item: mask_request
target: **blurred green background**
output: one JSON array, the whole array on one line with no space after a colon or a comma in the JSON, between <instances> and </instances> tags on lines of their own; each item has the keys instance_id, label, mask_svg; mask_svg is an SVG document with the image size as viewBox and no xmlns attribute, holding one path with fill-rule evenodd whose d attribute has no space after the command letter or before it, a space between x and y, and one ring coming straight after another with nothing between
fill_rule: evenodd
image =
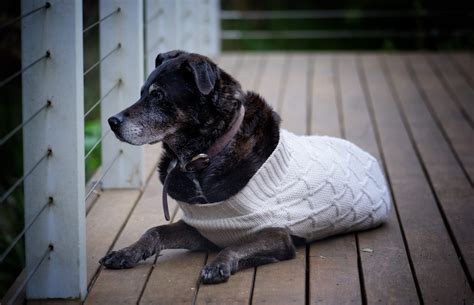
<instances>
[{"instance_id":1,"label":"blurred green background","mask_svg":"<svg viewBox=\"0 0 474 305\"><path fill-rule=\"evenodd\" d=\"M474 45L473 26L474 22L473 1L423 1L419 0L353 1L313 1L227 0L221 2L221 9L242 11L253 10L343 10L343 18L310 19L224 20L221 27L225 31L331 31L335 30L366 31L376 30L401 31L420 34L411 38L389 37L340 39L336 38L314 39L254 39L224 40L222 44L223 50L377 50L383 51L416 50L472 50ZM0 254L6 249L13 239L23 228L23 191L20 186L4 205L0 205ZM21 66L21 39L20 24L16 23L0 31L0 81L19 70ZM4 193L23 174L22 159L22 135L21 131L0 148L0 158L2 162L0 180L0 194ZM21 76L0 89L0 139L21 122ZM21 241L0 266L0 298L3 294L24 267L24 247ZM96 28L84 34L84 69L88 68L99 60L98 40L100 31ZM99 106L87 117L85 124L85 143L84 152L89 151L99 138L101 133ZM88 109L101 97L98 67L84 78L85 92L84 109ZM0 26L20 14L20 1L0 1ZM98 19L98 0L83 0L83 20L84 26L90 25ZM411 12L414 16L407 18L361 18L366 10L399 11ZM86 182L100 165L100 144L86 161ZM437 16L430 17L422 16L425 11L439 12Z\"/></svg>"}]
</instances>

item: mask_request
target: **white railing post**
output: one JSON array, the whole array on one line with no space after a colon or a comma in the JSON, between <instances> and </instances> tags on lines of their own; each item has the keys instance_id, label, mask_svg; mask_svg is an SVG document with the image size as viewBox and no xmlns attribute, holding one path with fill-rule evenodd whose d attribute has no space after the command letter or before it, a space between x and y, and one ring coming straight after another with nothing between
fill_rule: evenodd
<instances>
[{"instance_id":1,"label":"white railing post","mask_svg":"<svg viewBox=\"0 0 474 305\"><path fill-rule=\"evenodd\" d=\"M128 144L119 142L111 132L107 120L111 116L117 113L138 100L141 87L143 83L143 0L134 1L126 0L101 0L99 6L100 18L101 18L120 8L120 12L100 25L100 53L102 59L115 48L121 46L101 63L100 70L101 92L106 92L121 80L118 90L113 90L106 101L101 104L102 135L109 133L102 141L102 170L109 170L103 181L103 188L141 188L144 183L143 147Z\"/></svg>"},{"instance_id":2,"label":"white railing post","mask_svg":"<svg viewBox=\"0 0 474 305\"><path fill-rule=\"evenodd\" d=\"M220 49L220 9L219 0L164 0L160 1L152 0L145 0L145 9L146 15L145 19L146 61L146 73L149 74L154 68L154 61L157 54L176 49L181 49L190 52L195 52L211 56L219 55Z\"/></svg>"},{"instance_id":3,"label":"white railing post","mask_svg":"<svg viewBox=\"0 0 474 305\"><path fill-rule=\"evenodd\" d=\"M201 0L201 7L199 19L199 31L201 44L200 47L200 51L204 54L208 56L217 56L220 52L220 5L219 0Z\"/></svg>"},{"instance_id":4,"label":"white railing post","mask_svg":"<svg viewBox=\"0 0 474 305\"><path fill-rule=\"evenodd\" d=\"M27 298L32 299L57 298L84 298L86 291L86 265L84 187L83 66L82 15L82 1L56 0L49 0L51 6L47 9L22 19L22 65L27 65L49 50L51 56L22 74L23 110L23 117L27 118L50 100L52 105L40 114L23 129L24 172L30 170L50 150L49 154L34 170L24 182L25 208L25 223L29 223L47 201L52 202L28 231L26 235L26 268L28 273L35 271L27 286ZM26 13L45 4L45 0L22 0L22 13ZM54 248L36 270L38 263L47 251L49 244Z\"/></svg>"},{"instance_id":5,"label":"white railing post","mask_svg":"<svg viewBox=\"0 0 474 305\"><path fill-rule=\"evenodd\" d=\"M164 53L178 48L177 40L178 36L177 22L176 18L177 14L177 0L164 0L160 1L152 0L145 0L146 9L145 7L146 16L145 19L146 24L145 29L146 51L146 71L147 75L153 71L156 56L160 53Z\"/></svg>"}]
</instances>

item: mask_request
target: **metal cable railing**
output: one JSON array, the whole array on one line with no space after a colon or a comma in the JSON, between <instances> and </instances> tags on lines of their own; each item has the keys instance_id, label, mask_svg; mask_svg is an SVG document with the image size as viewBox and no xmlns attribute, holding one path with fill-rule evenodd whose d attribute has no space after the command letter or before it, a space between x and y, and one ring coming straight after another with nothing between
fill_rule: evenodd
<instances>
[{"instance_id":1,"label":"metal cable railing","mask_svg":"<svg viewBox=\"0 0 474 305\"><path fill-rule=\"evenodd\" d=\"M87 200L97 187L103 180L106 176L109 171L113 166L115 163L123 153L123 151L121 150L119 150L116 156L109 164L100 177L91 187L91 188L85 197L85 200Z\"/></svg>"},{"instance_id":2,"label":"metal cable railing","mask_svg":"<svg viewBox=\"0 0 474 305\"><path fill-rule=\"evenodd\" d=\"M101 58L86 70L83 75L84 77L93 70L101 63L109 57L115 52L119 50L121 47L121 43L118 43L116 47L110 51L104 56Z\"/></svg>"},{"instance_id":3,"label":"metal cable railing","mask_svg":"<svg viewBox=\"0 0 474 305\"><path fill-rule=\"evenodd\" d=\"M4 144L19 131L21 130L40 113L52 105L51 101L48 100L45 105L44 105L39 109L36 111L28 118L17 126L6 135L2 138L0 140L0 147Z\"/></svg>"},{"instance_id":4,"label":"metal cable railing","mask_svg":"<svg viewBox=\"0 0 474 305\"><path fill-rule=\"evenodd\" d=\"M0 88L1 88L20 75L38 63L43 60L51 57L51 55L50 51L46 51L46 53L42 56L35 60L31 63L25 67L14 73L2 81L0 83Z\"/></svg>"},{"instance_id":5,"label":"metal cable railing","mask_svg":"<svg viewBox=\"0 0 474 305\"><path fill-rule=\"evenodd\" d=\"M87 160L88 158L96 148L103 140L104 139L109 135L111 130L109 129L108 129L101 138L98 139L87 153L85 154L84 159Z\"/></svg>"},{"instance_id":6,"label":"metal cable railing","mask_svg":"<svg viewBox=\"0 0 474 305\"><path fill-rule=\"evenodd\" d=\"M119 6L116 10L108 14L90 25L83 29L83 34L87 33L87 32L96 27L101 23L106 20L113 16L121 11L121 9Z\"/></svg>"},{"instance_id":7,"label":"metal cable railing","mask_svg":"<svg viewBox=\"0 0 474 305\"><path fill-rule=\"evenodd\" d=\"M250 10L246 11L228 10L222 10L220 16L222 20L250 20L273 19L337 19L346 18L350 19L365 18L381 19L388 18L402 18L425 17L433 17L444 16L448 14L455 15L468 16L472 17L473 12L465 11L438 11L416 10L371 10L367 11L363 10L353 10L349 9L347 10L276 10L260 11Z\"/></svg>"},{"instance_id":8,"label":"metal cable railing","mask_svg":"<svg viewBox=\"0 0 474 305\"><path fill-rule=\"evenodd\" d=\"M0 31L1 31L13 24L19 21L24 18L33 14L44 9L47 9L51 7L51 5L49 2L45 2L45 4L26 13L11 20L0 26Z\"/></svg>"},{"instance_id":9,"label":"metal cable railing","mask_svg":"<svg viewBox=\"0 0 474 305\"><path fill-rule=\"evenodd\" d=\"M53 199L51 196L46 203L42 205L38 212L27 222L21 232L16 235L8 246L0 256L0 263L3 263L7 257L31 228L38 219L47 209L53 203ZM30 280L53 249L53 245L49 245L44 253L34 265L30 266L29 271L24 279L19 281L19 286L14 290L14 294L7 299L5 304L14 304L19 295L20 295ZM6 192L1 195L0 200L0 204L3 204L13 193L35 171L39 165L52 156L53 151L50 147L43 156L38 160L19 178L10 186ZM45 104L35 111L4 136L0 140L0 146L2 146L10 140L15 135L31 122L41 113L45 111L52 106L52 102L48 99ZM26 71L30 69L44 60L52 57L52 53L48 50L41 56L19 70L4 79L0 83L0 89L8 84L16 78L20 76ZM15 18L0 26L1 31L13 24L35 13L42 11L51 7L50 2L45 2L45 4Z\"/></svg>"},{"instance_id":10,"label":"metal cable railing","mask_svg":"<svg viewBox=\"0 0 474 305\"><path fill-rule=\"evenodd\" d=\"M18 297L26 286L35 273L42 264L44 261L50 254L54 249L54 247L51 243L47 248L43 255L38 260L31 270L26 276L25 278L17 288L14 293L9 300L4 304L9 305L15 304L15 302Z\"/></svg>"},{"instance_id":11,"label":"metal cable railing","mask_svg":"<svg viewBox=\"0 0 474 305\"><path fill-rule=\"evenodd\" d=\"M84 115L84 118L86 118L97 106L101 104L104 99L115 89L119 87L121 85L122 81L120 78L115 84L115 85L110 88L94 105L90 107Z\"/></svg>"},{"instance_id":12,"label":"metal cable railing","mask_svg":"<svg viewBox=\"0 0 474 305\"><path fill-rule=\"evenodd\" d=\"M33 173L34 170L45 160L52 155L52 150L48 149L45 155L38 160L23 176L16 180L16 181L0 198L0 204L2 204L8 198L19 185L21 185L26 178Z\"/></svg>"},{"instance_id":13,"label":"metal cable railing","mask_svg":"<svg viewBox=\"0 0 474 305\"><path fill-rule=\"evenodd\" d=\"M232 30L222 29L221 36L222 40L261 39L377 39L386 37L408 39L447 37L468 37L472 32L472 28L462 26L450 31L445 31L438 27L431 26L431 28L411 30L385 29L381 28L373 29L348 29L288 30ZM470 10L448 10L442 11L420 10L365 10L350 9L346 10L288 10L284 11L280 10L258 11L250 10L246 11L228 10L221 11L220 17L222 21L249 20L267 20L316 19L320 20L329 19L409 19L421 18L425 19L430 18L443 18L447 17L459 19L459 18L470 19L474 18L474 11Z\"/></svg>"},{"instance_id":14,"label":"metal cable railing","mask_svg":"<svg viewBox=\"0 0 474 305\"><path fill-rule=\"evenodd\" d=\"M278 31L258 31L254 30L250 31L239 31L227 30L222 32L222 39L232 40L249 39L354 39L390 37L397 38L436 37L443 36L443 34L438 31L418 32L414 31L374 30L300 30ZM455 31L446 35L457 37L462 36L470 31L466 29Z\"/></svg>"},{"instance_id":15,"label":"metal cable railing","mask_svg":"<svg viewBox=\"0 0 474 305\"><path fill-rule=\"evenodd\" d=\"M35 215L25 226L23 230L16 236L10 244L8 248L4 251L0 257L0 262L1 264L4 260L19 241L36 221L39 217L46 209L49 206L53 204L53 199L51 196L48 200Z\"/></svg>"},{"instance_id":16,"label":"metal cable railing","mask_svg":"<svg viewBox=\"0 0 474 305\"><path fill-rule=\"evenodd\" d=\"M12 240L6 249L0 254L0 263L4 263L8 256L28 233L36 222L43 216L54 201L53 196L49 198L32 217L28 219L23 228ZM13 304L36 272L54 249L52 244L50 244L43 255L29 267L29 271L24 279L18 278L19 286L16 287L13 295L9 297L5 304ZM38 160L0 196L0 206L21 186L29 176L33 174L38 167L52 156L53 151L50 147L43 156ZM52 102L49 100L42 106L36 110L18 125L0 139L0 146L2 146L42 113L52 106ZM18 71L9 76L0 82L0 88L6 85L29 69L46 59L52 56L49 50L43 55ZM122 154L123 150L118 150L117 154L111 162L104 169L99 179L94 183L84 199L87 200L90 196L103 181ZM88 117L112 92L120 87L122 80L118 79L116 83L95 102L93 106L84 113L84 120ZM103 22L120 13L121 9L120 7L96 21L83 29L83 35L97 27ZM0 27L0 31L14 23L24 18L42 10L51 7L51 3L47 2L43 5L8 22ZM91 71L95 69L105 60L110 57L113 53L121 48L122 44L118 42L117 46L84 71L83 76L87 76ZM85 155L86 160L99 145L111 132L107 130Z\"/></svg>"}]
</instances>

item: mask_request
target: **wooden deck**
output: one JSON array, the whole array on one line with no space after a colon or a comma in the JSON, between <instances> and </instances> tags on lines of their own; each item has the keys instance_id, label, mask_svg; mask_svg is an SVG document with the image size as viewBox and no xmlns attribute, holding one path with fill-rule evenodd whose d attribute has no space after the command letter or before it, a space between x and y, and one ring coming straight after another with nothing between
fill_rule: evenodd
<instances>
[{"instance_id":1,"label":"wooden deck","mask_svg":"<svg viewBox=\"0 0 474 305\"><path fill-rule=\"evenodd\" d=\"M383 165L393 193L394 208L387 224L375 230L330 238L298 249L296 259L239 272L226 283L217 285L201 285L197 282L200 268L216 254L183 251L164 251L157 259L151 258L132 270L102 270L97 262L108 250L124 247L135 241L149 227L165 223L161 206L161 187L154 169L160 152L160 145L146 147L146 167L149 174L149 181L143 191L133 190L104 191L90 209L87 219L87 242L89 294L84 304L283 304L473 304L474 246L474 56L466 53L446 54L416 53L404 54L304 53L228 53L217 59L222 67L241 81L244 88L258 92L283 116L283 127L299 134L324 134L348 139L377 157ZM174 208L173 222L180 218L180 212Z\"/></svg>"}]
</instances>

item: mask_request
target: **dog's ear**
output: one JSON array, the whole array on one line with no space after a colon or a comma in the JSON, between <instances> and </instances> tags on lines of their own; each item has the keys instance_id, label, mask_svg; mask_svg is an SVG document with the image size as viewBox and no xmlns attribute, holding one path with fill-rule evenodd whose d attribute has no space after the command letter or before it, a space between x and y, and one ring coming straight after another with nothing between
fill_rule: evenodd
<instances>
[{"instance_id":1,"label":"dog's ear","mask_svg":"<svg viewBox=\"0 0 474 305\"><path fill-rule=\"evenodd\" d=\"M199 90L202 94L207 95L213 90L216 82L217 76L217 69L207 58L203 57L198 57L189 59L188 63L194 76L195 81L197 86Z\"/></svg>"},{"instance_id":2,"label":"dog's ear","mask_svg":"<svg viewBox=\"0 0 474 305\"><path fill-rule=\"evenodd\" d=\"M182 54L186 53L186 52L179 50L175 50L164 53L159 53L155 59L155 69L165 61L170 59L175 58L181 55Z\"/></svg>"}]
</instances>

